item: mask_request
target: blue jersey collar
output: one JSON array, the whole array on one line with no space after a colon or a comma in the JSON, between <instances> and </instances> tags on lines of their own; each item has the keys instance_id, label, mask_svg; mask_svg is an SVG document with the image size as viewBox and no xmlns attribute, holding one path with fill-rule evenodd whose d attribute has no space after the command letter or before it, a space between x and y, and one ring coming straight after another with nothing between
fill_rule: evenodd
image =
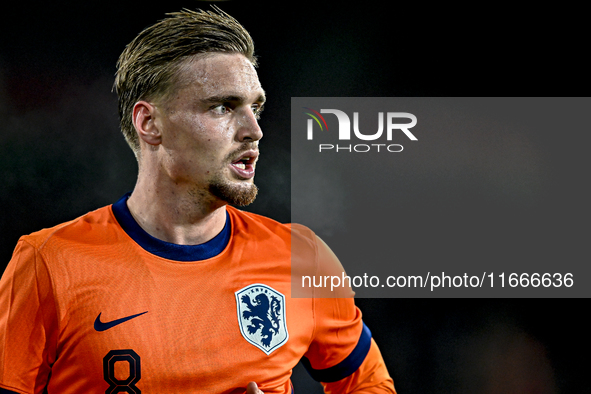
<instances>
[{"instance_id":1,"label":"blue jersey collar","mask_svg":"<svg viewBox=\"0 0 591 394\"><path fill-rule=\"evenodd\" d=\"M127 206L127 200L131 193L128 193L112 205L112 210L118 222L125 232L139 245L147 251L153 254L167 259L179 261L196 261L208 259L221 253L225 248L229 242L231 233L231 221L228 213L226 211L226 223L223 229L219 234L209 241L203 244L197 245L180 245L167 242L158 239L152 236L140 227L131 214Z\"/></svg>"}]
</instances>

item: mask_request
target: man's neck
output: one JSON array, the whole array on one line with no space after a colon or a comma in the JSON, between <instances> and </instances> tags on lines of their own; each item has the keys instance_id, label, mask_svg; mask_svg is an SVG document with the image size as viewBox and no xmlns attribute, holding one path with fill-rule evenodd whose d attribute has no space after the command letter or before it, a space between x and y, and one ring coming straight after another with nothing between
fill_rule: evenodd
<instances>
[{"instance_id":1,"label":"man's neck","mask_svg":"<svg viewBox=\"0 0 591 394\"><path fill-rule=\"evenodd\" d=\"M187 191L164 187L157 187L153 184L150 188L139 180L127 202L128 208L136 221L147 233L160 240L181 245L196 245L204 243L210 240L220 233L224 227L226 219L226 213L225 204L205 201Z\"/></svg>"}]
</instances>

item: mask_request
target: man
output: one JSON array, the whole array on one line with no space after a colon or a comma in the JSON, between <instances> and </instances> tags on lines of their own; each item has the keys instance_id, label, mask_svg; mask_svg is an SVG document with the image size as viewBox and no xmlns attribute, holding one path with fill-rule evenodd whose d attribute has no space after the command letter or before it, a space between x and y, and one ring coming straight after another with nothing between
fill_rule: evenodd
<instances>
[{"instance_id":1,"label":"man","mask_svg":"<svg viewBox=\"0 0 591 394\"><path fill-rule=\"evenodd\" d=\"M262 133L257 122L266 98L255 70L256 63L251 37L230 15L218 12L179 12L143 31L126 48L119 60L116 81L122 130L139 163L138 181L132 193L113 204L61 225L22 237L0 283L0 393L250 393L293 393L290 378L292 368L302 359L312 376L323 383L326 393L395 392L378 349L351 298L291 298L291 249L319 272L332 258L331 252L311 231L303 227L283 225L264 217L239 211L227 204L242 206L253 202L258 190L253 182Z\"/></svg>"}]
</instances>

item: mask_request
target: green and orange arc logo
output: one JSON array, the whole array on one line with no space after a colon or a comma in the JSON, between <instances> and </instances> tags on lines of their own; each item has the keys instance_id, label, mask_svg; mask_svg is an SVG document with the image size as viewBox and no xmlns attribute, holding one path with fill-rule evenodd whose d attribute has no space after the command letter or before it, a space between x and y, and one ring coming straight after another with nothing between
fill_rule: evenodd
<instances>
[{"instance_id":1,"label":"green and orange arc logo","mask_svg":"<svg viewBox=\"0 0 591 394\"><path fill-rule=\"evenodd\" d=\"M318 118L318 117L321 119L325 126L327 131L328 131L328 127L324 118L321 114L313 109L307 107L303 107L303 108L308 110L314 112L314 114L307 112L303 112L313 118L317 123L320 127L322 132L324 129L322 125L322 124Z\"/></svg>"}]
</instances>

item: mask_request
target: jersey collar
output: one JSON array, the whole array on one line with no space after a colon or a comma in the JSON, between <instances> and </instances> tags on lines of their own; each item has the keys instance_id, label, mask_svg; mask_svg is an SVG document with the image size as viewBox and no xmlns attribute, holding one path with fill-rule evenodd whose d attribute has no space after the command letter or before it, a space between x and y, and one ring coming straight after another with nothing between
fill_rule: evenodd
<instances>
[{"instance_id":1,"label":"jersey collar","mask_svg":"<svg viewBox=\"0 0 591 394\"><path fill-rule=\"evenodd\" d=\"M127 193L120 199L112 205L112 210L116 219L124 231L139 245L147 251L157 256L171 260L182 261L196 261L208 259L216 256L222 252L229 243L231 232L231 222L229 214L226 211L226 222L224 228L219 234L209 241L203 244L195 245L180 245L167 242L158 239L152 236L140 227L131 214L127 206L127 200L131 193Z\"/></svg>"}]
</instances>

